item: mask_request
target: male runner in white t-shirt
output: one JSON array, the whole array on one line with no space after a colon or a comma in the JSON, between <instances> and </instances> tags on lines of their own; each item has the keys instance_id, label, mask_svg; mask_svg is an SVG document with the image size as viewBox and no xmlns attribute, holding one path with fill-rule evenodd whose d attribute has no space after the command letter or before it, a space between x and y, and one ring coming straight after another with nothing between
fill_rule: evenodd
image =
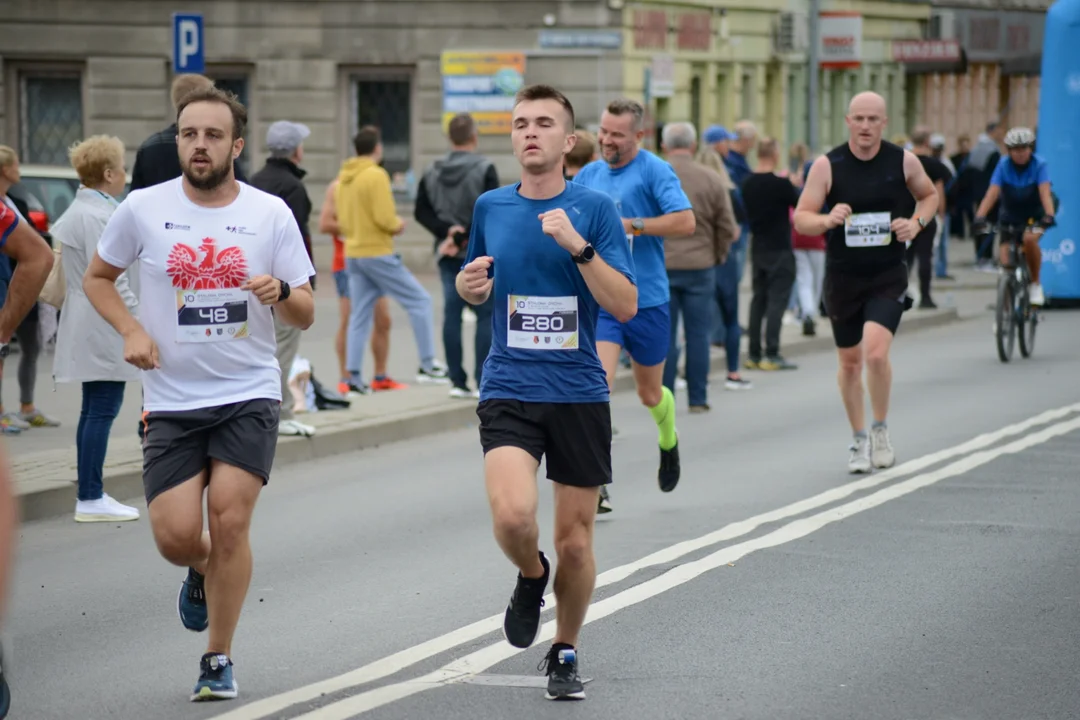
<instances>
[{"instance_id":1,"label":"male runner in white t-shirt","mask_svg":"<svg viewBox=\"0 0 1080 720\"><path fill-rule=\"evenodd\" d=\"M314 321L314 301L308 278L315 274L293 215L282 200L234 180L233 161L242 151L246 111L232 95L211 87L188 95L178 109L178 149L183 177L131 193L109 220L83 284L93 306L123 336L125 360L144 370L144 486L156 544L165 560L190 568L179 594L178 609L183 626L193 631L210 630L192 700L235 698L237 693L230 656L231 643L251 577L252 561L248 535L252 512L261 489L268 480L276 448L281 395L272 311L284 322L306 330ZM114 286L116 277L139 260L141 323L128 312ZM208 488L209 533L203 533L203 493Z\"/></svg>"}]
</instances>

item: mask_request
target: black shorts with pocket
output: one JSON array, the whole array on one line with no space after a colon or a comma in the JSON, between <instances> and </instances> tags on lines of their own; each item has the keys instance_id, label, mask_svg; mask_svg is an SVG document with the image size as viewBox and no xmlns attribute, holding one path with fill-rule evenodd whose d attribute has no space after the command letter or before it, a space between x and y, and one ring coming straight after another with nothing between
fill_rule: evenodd
<instances>
[{"instance_id":1,"label":"black shorts with pocket","mask_svg":"<svg viewBox=\"0 0 1080 720\"><path fill-rule=\"evenodd\" d=\"M610 404L606 402L584 403L533 403L507 399L488 399L478 404L477 413L480 420L480 437L484 454L497 447L515 446L529 453L539 462L547 455L547 478L562 485L591 488L609 484L612 478L611 457L611 427Z\"/></svg>"},{"instance_id":2,"label":"black shorts with pocket","mask_svg":"<svg viewBox=\"0 0 1080 720\"><path fill-rule=\"evenodd\" d=\"M895 335L907 304L908 270L905 264L899 263L892 267L870 274L853 273L827 268L824 281L823 294L825 308L831 322L835 344L839 348L849 348L857 346L861 342L865 323L872 322L882 325Z\"/></svg>"},{"instance_id":3,"label":"black shorts with pocket","mask_svg":"<svg viewBox=\"0 0 1080 720\"><path fill-rule=\"evenodd\" d=\"M181 411L155 411L144 413L143 470L144 489L148 504L158 495L194 477L209 468L211 459L215 459L260 477L265 485L268 481L276 451L281 401L269 399L255 399L225 405Z\"/></svg>"}]
</instances>

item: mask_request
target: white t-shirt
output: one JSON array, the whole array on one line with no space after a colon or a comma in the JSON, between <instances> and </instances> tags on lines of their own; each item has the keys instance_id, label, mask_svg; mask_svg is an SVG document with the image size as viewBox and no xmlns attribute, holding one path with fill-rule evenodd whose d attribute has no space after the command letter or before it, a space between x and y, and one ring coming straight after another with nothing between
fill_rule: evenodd
<instances>
[{"instance_id":1,"label":"white t-shirt","mask_svg":"<svg viewBox=\"0 0 1080 720\"><path fill-rule=\"evenodd\" d=\"M239 289L251 276L270 275L297 288L315 274L294 216L283 200L241 182L237 200L223 208L204 208L193 203L183 192L181 178L132 192L113 214L99 242L97 252L106 263L124 269L139 261L141 324L159 348L160 369L142 372L145 411L177 411L211 407L260 398L281 400L279 365L275 357L276 337L271 310L250 293Z\"/></svg>"}]
</instances>

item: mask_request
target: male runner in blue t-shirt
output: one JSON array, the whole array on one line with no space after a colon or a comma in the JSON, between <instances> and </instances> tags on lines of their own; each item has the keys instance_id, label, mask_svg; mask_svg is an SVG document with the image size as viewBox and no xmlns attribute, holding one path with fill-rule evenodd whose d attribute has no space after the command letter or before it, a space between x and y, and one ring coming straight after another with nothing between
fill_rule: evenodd
<instances>
[{"instance_id":1,"label":"male runner in blue t-shirt","mask_svg":"<svg viewBox=\"0 0 1080 720\"><path fill-rule=\"evenodd\" d=\"M550 563L538 547L536 471L546 454L548 479L554 481L557 612L554 642L547 656L548 699L583 699L585 690L577 670L576 644L594 588L596 571L591 543L600 487L611 481L611 431L608 383L596 350L595 329L601 307L624 323L636 315L637 296L626 239L616 208L607 196L563 179L563 157L575 144L573 108L564 95L548 85L523 87L515 99L510 140L523 171L520 183L484 193L475 204L466 262L456 281L458 293L470 304L480 305L494 292L492 345L483 369L478 410L487 489L498 544L519 570L517 585L504 615L504 635L514 647L527 648L537 640Z\"/></svg>"},{"instance_id":2,"label":"male runner in blue t-shirt","mask_svg":"<svg viewBox=\"0 0 1080 720\"><path fill-rule=\"evenodd\" d=\"M986 226L985 218L1000 198L1001 202L999 224L1006 226L1025 226L1031 221L1038 223L1023 233L1022 243L1031 278L1029 293L1031 304L1041 306L1046 302L1040 282L1041 252L1039 241L1043 229L1054 226L1054 208L1048 164L1039 156L1034 154L1035 134L1030 128L1016 126L1007 133L1004 140L1008 155L1001 158L992 175L989 188L976 213L975 232L977 237ZM1003 241L1000 256L1003 267L1009 260L1008 245ZM1002 236L1002 240L1014 242L1020 238Z\"/></svg>"},{"instance_id":3,"label":"male runner in blue t-shirt","mask_svg":"<svg viewBox=\"0 0 1080 720\"><path fill-rule=\"evenodd\" d=\"M630 245L639 291L637 316L625 323L601 310L597 331L598 350L612 388L621 350L625 348L630 355L639 398L650 411L659 429L660 461L658 479L661 491L670 492L677 484L681 475L675 423L675 404L672 392L663 386L663 372L670 340L669 281L665 266L663 238L691 235L696 227L692 207L671 165L638 146L644 136L643 107L634 100L622 99L611 102L602 114L598 136L602 159L585 166L574 182L610 195L621 215L626 238ZM605 489L600 502L609 503ZM610 512L610 503L601 508Z\"/></svg>"}]
</instances>

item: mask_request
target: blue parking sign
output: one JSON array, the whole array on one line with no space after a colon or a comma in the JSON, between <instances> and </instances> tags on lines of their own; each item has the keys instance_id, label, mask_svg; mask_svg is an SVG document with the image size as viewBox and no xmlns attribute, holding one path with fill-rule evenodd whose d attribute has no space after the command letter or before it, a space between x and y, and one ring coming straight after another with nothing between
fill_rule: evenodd
<instances>
[{"instance_id":1,"label":"blue parking sign","mask_svg":"<svg viewBox=\"0 0 1080 720\"><path fill-rule=\"evenodd\" d=\"M189 14L173 13L173 74L197 73L202 74L205 69L203 36L203 18L201 14Z\"/></svg>"}]
</instances>

